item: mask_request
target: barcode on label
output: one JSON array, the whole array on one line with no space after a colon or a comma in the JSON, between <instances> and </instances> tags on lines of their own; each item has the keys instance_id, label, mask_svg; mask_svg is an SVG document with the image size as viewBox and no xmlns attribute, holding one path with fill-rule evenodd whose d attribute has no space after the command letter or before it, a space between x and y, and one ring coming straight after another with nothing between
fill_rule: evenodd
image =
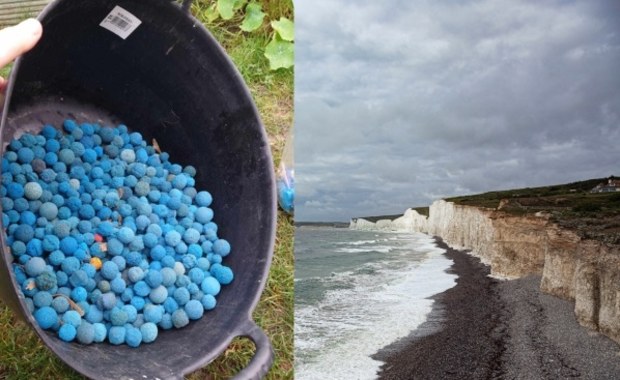
<instances>
[{"instance_id":1,"label":"barcode on label","mask_svg":"<svg viewBox=\"0 0 620 380\"><path fill-rule=\"evenodd\" d=\"M128 11L116 5L113 9L100 24L100 26L116 34L121 38L125 39L141 24L141 20L140 20Z\"/></svg>"},{"instance_id":2,"label":"barcode on label","mask_svg":"<svg viewBox=\"0 0 620 380\"><path fill-rule=\"evenodd\" d=\"M112 16L112 17L109 22L117 26L121 29L123 30L127 30L131 25L130 23L117 16Z\"/></svg>"}]
</instances>

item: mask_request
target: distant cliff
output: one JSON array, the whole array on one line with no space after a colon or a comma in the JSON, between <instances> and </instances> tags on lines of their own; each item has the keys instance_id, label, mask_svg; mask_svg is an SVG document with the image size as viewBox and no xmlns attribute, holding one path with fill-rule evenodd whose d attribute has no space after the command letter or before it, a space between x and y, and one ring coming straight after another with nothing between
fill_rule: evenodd
<instances>
[{"instance_id":1,"label":"distant cliff","mask_svg":"<svg viewBox=\"0 0 620 380\"><path fill-rule=\"evenodd\" d=\"M542 274L541 291L575 302L575 314L580 324L599 331L620 343L620 247L595 240L584 239L571 230L564 229L551 222L544 214L539 216L533 215L515 216L498 210L459 205L441 200L430 205L428 218L409 208L401 217L391 220L386 219L373 222L360 218L351 220L350 228L368 230L417 231L440 237L451 246L470 250L491 268L492 276L515 278L531 274Z\"/></svg>"}]
</instances>

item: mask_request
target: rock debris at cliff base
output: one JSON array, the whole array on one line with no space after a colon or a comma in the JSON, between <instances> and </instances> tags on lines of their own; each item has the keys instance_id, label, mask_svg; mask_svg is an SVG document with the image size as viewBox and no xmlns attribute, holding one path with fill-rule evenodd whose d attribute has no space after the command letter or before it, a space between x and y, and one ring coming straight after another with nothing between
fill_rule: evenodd
<instances>
[{"instance_id":1,"label":"rock debris at cliff base","mask_svg":"<svg viewBox=\"0 0 620 380\"><path fill-rule=\"evenodd\" d=\"M488 277L489 268L474 257L463 252L451 249L439 240L440 246L447 249L446 255L455 262L450 270L459 276L456 286L436 296L437 301L428 321L408 338L387 347L375 355L375 359L385 361L378 377L383 380L413 379L620 379L620 346L604 336L580 326L575 319L572 302L541 293L539 289L540 276L530 276L515 280L501 281Z\"/></svg>"}]
</instances>

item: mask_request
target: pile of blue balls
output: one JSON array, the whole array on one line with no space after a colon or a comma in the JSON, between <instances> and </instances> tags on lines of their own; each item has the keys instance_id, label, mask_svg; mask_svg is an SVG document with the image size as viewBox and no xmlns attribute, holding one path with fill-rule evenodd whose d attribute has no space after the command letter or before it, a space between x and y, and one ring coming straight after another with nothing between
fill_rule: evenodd
<instances>
[{"instance_id":1,"label":"pile of blue balls","mask_svg":"<svg viewBox=\"0 0 620 380\"><path fill-rule=\"evenodd\" d=\"M14 258L13 271L28 308L41 328L55 332L63 341L87 344L106 341L114 345L126 344L132 347L155 341L161 329L182 328L216 306L216 298L222 286L233 281L233 271L221 262L230 252L230 244L217 236L217 226L213 221L210 192L195 189L196 168L189 166L183 167L169 161L169 155L144 141L140 133L128 131L125 125L111 127L65 120L60 130L47 124L38 135L25 133L10 142L2 159L2 184L0 188L3 224L6 234L5 240Z\"/></svg>"}]
</instances>

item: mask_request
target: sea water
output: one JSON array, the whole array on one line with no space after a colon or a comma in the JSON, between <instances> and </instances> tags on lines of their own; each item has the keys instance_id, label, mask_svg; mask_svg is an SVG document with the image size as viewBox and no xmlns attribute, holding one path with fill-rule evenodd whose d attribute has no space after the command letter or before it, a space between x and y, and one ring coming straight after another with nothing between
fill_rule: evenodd
<instances>
[{"instance_id":1,"label":"sea water","mask_svg":"<svg viewBox=\"0 0 620 380\"><path fill-rule=\"evenodd\" d=\"M425 321L432 308L433 300L428 298L453 286L456 276L445 272L453 263L443 255L444 250L437 247L430 236L418 233L359 231L342 228L300 226L295 231L295 378L299 380L330 379L375 379L382 362L370 358L378 350L408 335Z\"/></svg>"}]
</instances>

